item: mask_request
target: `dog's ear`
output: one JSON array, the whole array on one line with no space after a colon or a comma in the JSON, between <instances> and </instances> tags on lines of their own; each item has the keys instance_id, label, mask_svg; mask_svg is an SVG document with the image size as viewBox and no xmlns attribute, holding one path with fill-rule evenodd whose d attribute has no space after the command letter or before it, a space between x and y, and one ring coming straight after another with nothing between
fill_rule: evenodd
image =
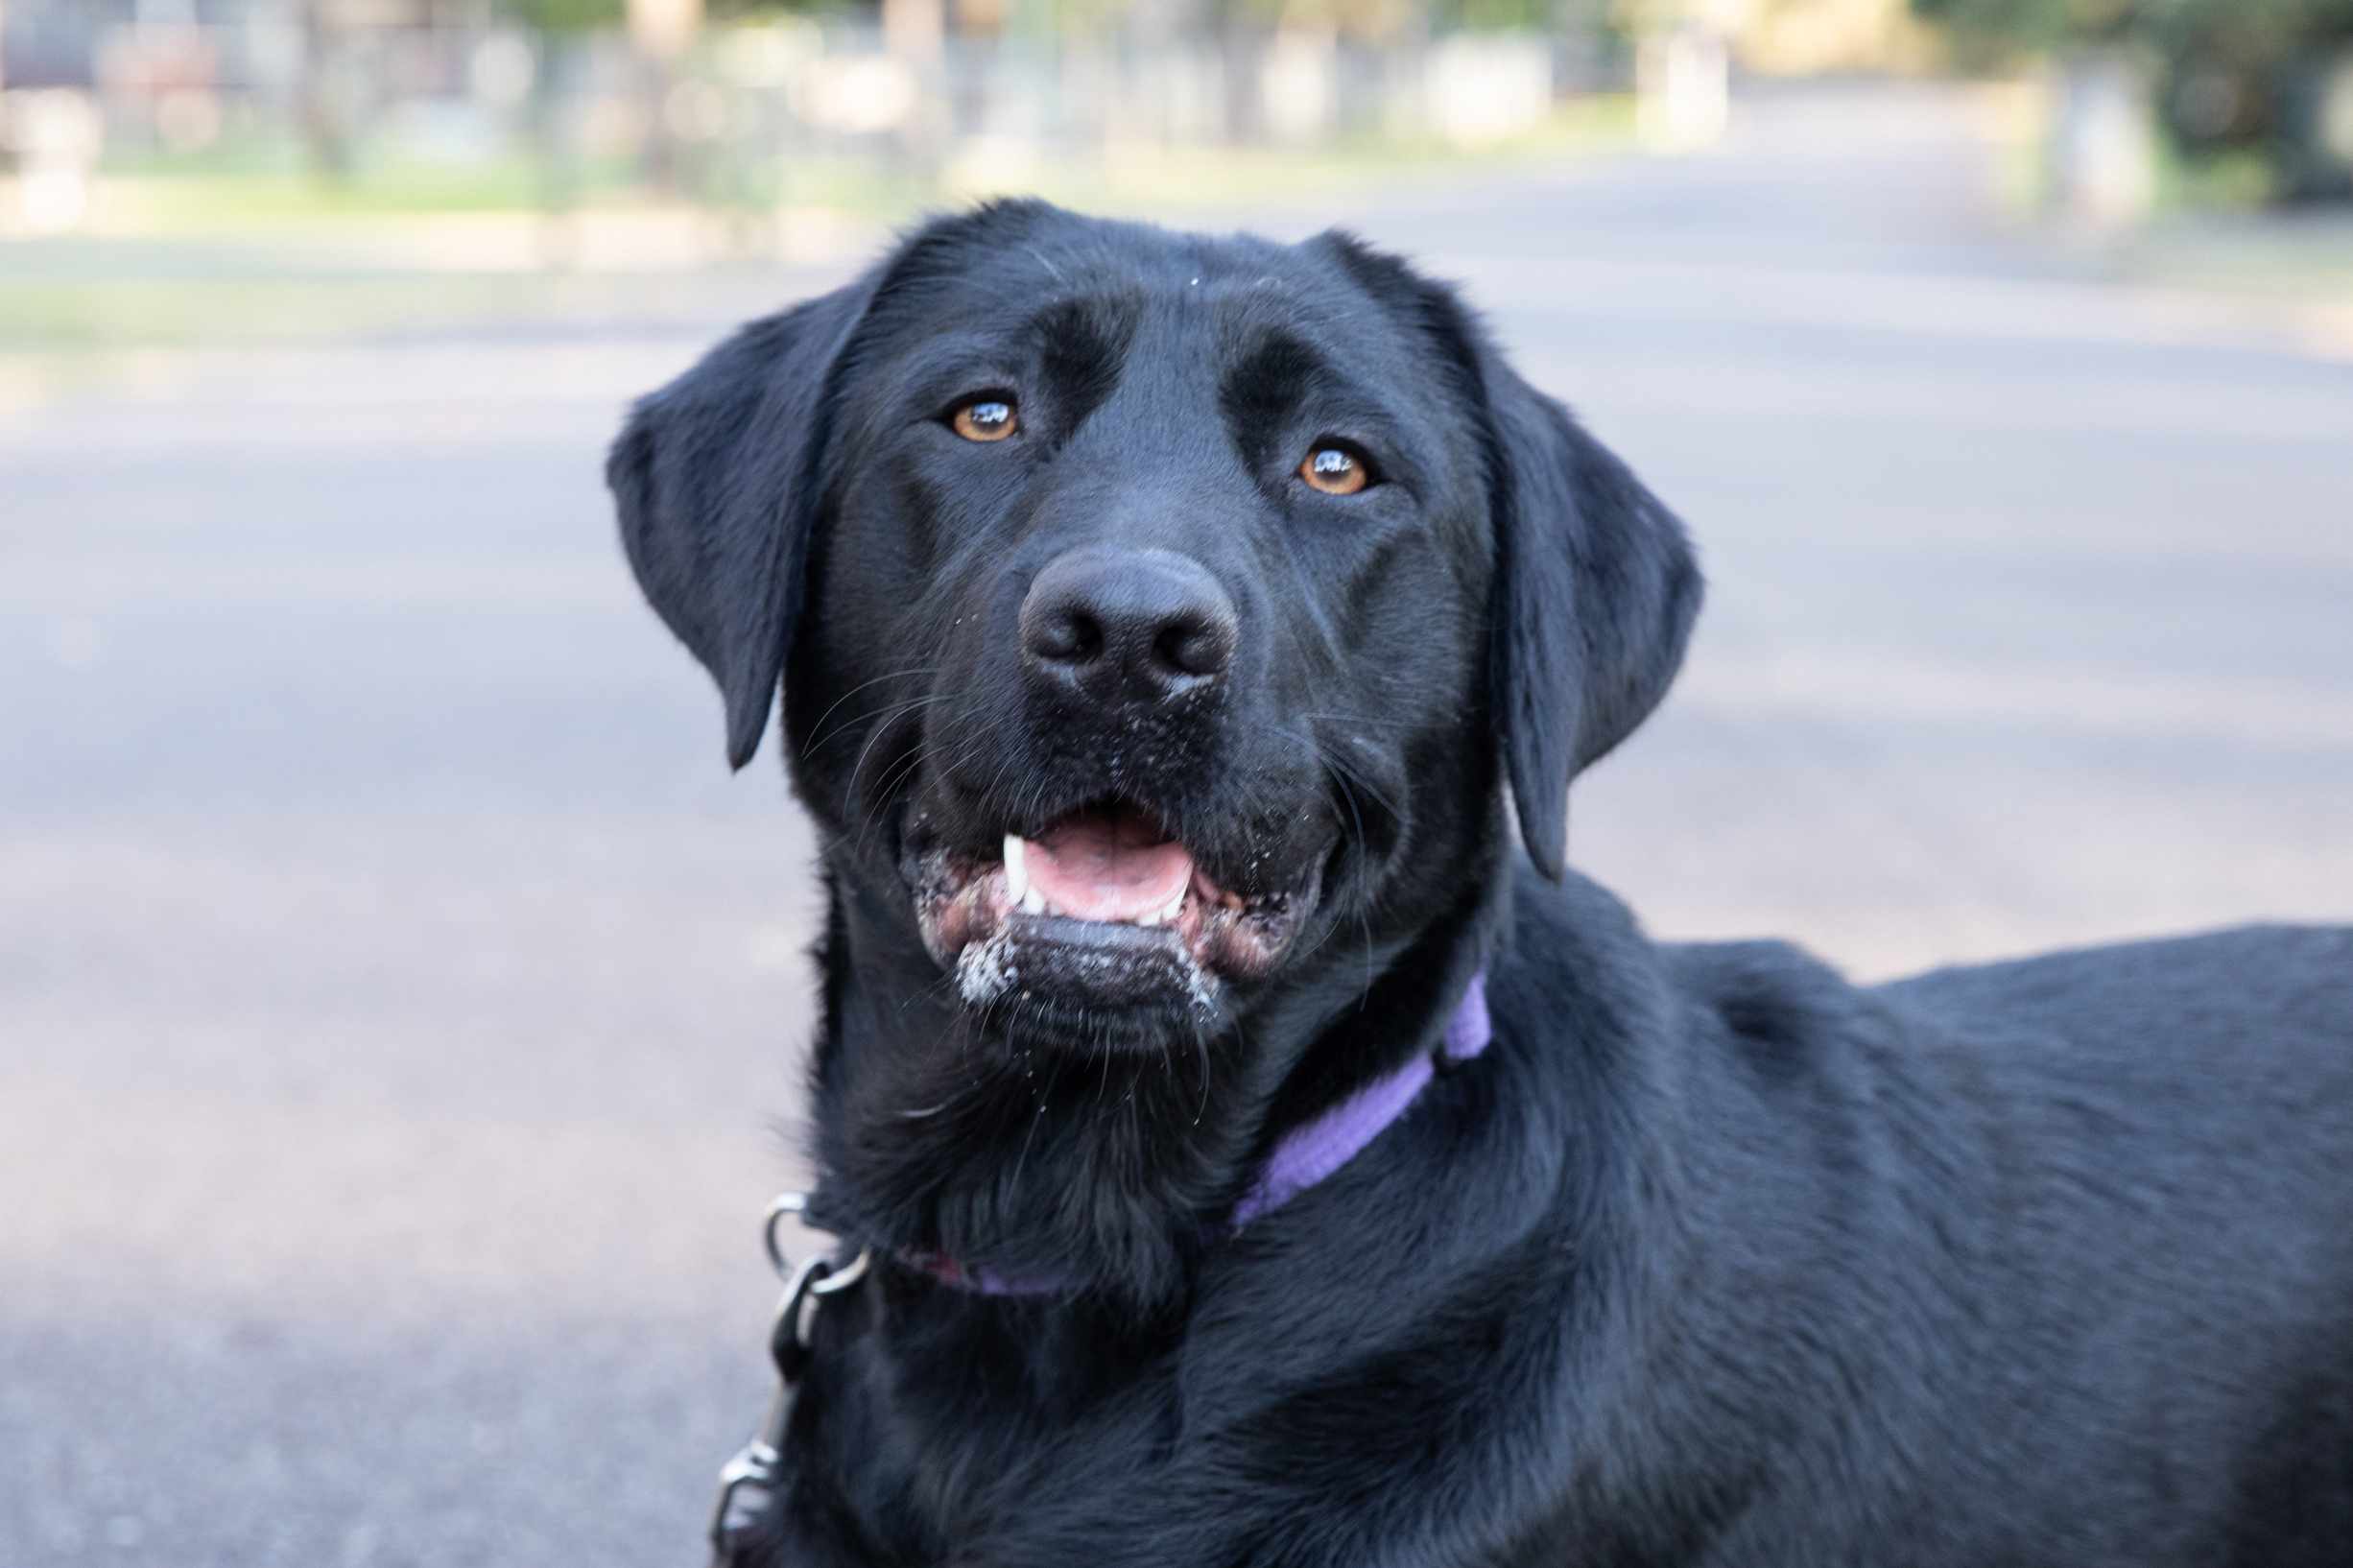
<instances>
[{"instance_id":1,"label":"dog's ear","mask_svg":"<svg viewBox=\"0 0 2353 1568\"><path fill-rule=\"evenodd\" d=\"M833 369L875 293L879 271L853 284L742 328L677 379L638 401L607 458L606 480L616 501L623 542L642 591L664 621L711 673L725 701L727 759L738 770L754 755L769 720L800 606L810 534L821 500L820 468L832 408Z\"/></svg>"},{"instance_id":2,"label":"dog's ear","mask_svg":"<svg viewBox=\"0 0 2353 1568\"><path fill-rule=\"evenodd\" d=\"M1493 441L1491 481L1497 547L1491 657L1493 701L1525 846L1541 871L1557 881L1565 869L1568 786L1572 778L1629 734L1660 701L1680 664L1702 594L1701 577L1682 525L1617 457L1587 433L1560 404L1531 388L1490 349L1482 349L1482 378Z\"/></svg>"}]
</instances>

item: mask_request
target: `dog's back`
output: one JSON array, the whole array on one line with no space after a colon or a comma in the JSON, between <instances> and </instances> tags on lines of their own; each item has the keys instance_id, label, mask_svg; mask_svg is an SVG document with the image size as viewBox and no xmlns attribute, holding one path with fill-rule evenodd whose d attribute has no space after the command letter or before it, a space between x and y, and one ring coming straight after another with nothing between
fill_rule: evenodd
<instances>
[{"instance_id":1,"label":"dog's back","mask_svg":"<svg viewBox=\"0 0 2353 1568\"><path fill-rule=\"evenodd\" d=\"M2007 1452L2052 1466L2045 1494L2079 1498L2075 1517L2055 1522L2083 1559L2316 1565L2353 1562L2353 929L2270 927L2094 949L1936 972L1879 987L1878 996L1932 1022L1922 1033L1959 1096L1984 1108L1997 1185L1998 1271L1978 1299L2007 1355L1972 1414Z\"/></svg>"},{"instance_id":2,"label":"dog's back","mask_svg":"<svg viewBox=\"0 0 2353 1568\"><path fill-rule=\"evenodd\" d=\"M1667 948L1695 1054L1679 1080L1676 1166L1718 1254L1656 1303L1685 1342L1745 1345L1695 1389L1651 1387L1653 1404L1702 1396L1742 1413L1707 1428L1777 1434L1747 1456L1757 1490L1700 1551L1649 1557L1717 1563L1985 1564L2346 1564L2353 1551L2353 929L2270 929L2064 953L1855 988L1804 953L1776 942ZM1707 1468L1670 1469L1670 1491Z\"/></svg>"}]
</instances>

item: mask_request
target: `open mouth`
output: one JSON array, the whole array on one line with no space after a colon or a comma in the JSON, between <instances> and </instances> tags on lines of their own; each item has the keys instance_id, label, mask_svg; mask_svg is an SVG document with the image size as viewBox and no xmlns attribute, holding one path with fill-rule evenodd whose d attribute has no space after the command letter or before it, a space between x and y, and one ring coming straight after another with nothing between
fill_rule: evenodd
<instances>
[{"instance_id":1,"label":"open mouth","mask_svg":"<svg viewBox=\"0 0 2353 1568\"><path fill-rule=\"evenodd\" d=\"M1224 982L1256 978L1270 971L1287 949L1315 892L1313 876L1302 886L1247 896L1219 885L1153 815L1127 801L1103 801L1056 819L1034 837L1006 833L994 858L933 849L915 856L915 907L924 940L937 960L953 968L965 1001L980 1006L1019 1003L1097 1012L1146 1009L1215 1011Z\"/></svg>"}]
</instances>

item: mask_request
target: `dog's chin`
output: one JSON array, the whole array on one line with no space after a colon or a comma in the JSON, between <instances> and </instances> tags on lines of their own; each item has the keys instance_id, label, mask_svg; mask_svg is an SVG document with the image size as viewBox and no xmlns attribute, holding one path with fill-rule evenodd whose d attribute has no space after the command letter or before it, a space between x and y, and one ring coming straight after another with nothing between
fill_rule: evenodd
<instances>
[{"instance_id":1,"label":"dog's chin","mask_svg":"<svg viewBox=\"0 0 2353 1568\"><path fill-rule=\"evenodd\" d=\"M1217 1032L1227 1019L1231 989L1263 981L1278 971L1320 894L1321 863L1313 860L1286 886L1248 895L1225 889L1196 862L1190 851L1129 807L1100 807L1070 814L1031 840L1007 833L996 855L967 853L939 844L913 847L907 861L915 918L928 951L950 973L963 1001L991 1023L1028 1038L1092 1048L1153 1049Z\"/></svg>"}]
</instances>

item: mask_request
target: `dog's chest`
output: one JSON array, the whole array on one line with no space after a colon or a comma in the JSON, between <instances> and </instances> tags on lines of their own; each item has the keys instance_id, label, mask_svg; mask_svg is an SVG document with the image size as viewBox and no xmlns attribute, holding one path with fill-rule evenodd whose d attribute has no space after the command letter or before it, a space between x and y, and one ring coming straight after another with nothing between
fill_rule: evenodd
<instances>
[{"instance_id":1,"label":"dog's chest","mask_svg":"<svg viewBox=\"0 0 2353 1568\"><path fill-rule=\"evenodd\" d=\"M1172 1347L1118 1341L1062 1312L1023 1304L1000 1305L974 1301L899 1327L887 1342L875 1335L811 1371L797 1439L804 1445L803 1483L835 1494L813 1511L846 1525L817 1561L850 1568L873 1564L981 1560L1010 1520L1034 1521L1043 1513L1100 1518L1154 1485L1171 1461L1184 1423L1176 1355ZM1223 1399L1225 1386L1265 1372L1224 1366L1199 1394Z\"/></svg>"}]
</instances>

